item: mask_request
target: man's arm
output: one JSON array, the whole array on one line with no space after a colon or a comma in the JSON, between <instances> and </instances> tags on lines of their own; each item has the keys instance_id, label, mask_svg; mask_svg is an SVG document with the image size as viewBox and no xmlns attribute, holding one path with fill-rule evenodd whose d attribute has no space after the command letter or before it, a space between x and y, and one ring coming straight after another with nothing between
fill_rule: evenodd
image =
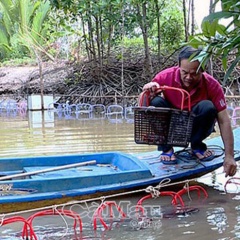
<instances>
[{"instance_id":1,"label":"man's arm","mask_svg":"<svg viewBox=\"0 0 240 240\"><path fill-rule=\"evenodd\" d=\"M223 141L225 152L225 157L223 165L225 174L226 177L235 175L237 170L237 166L236 162L234 158L234 139L232 130L231 123L227 110L226 109L218 113L218 122L220 130L220 133Z\"/></svg>"}]
</instances>

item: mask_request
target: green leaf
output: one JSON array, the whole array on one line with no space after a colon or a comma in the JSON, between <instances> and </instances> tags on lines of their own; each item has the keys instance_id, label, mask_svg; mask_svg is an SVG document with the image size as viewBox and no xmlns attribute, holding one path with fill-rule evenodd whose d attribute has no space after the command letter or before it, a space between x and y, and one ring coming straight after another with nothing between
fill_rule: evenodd
<instances>
[{"instance_id":1,"label":"green leaf","mask_svg":"<svg viewBox=\"0 0 240 240\"><path fill-rule=\"evenodd\" d=\"M191 59L191 61L195 61L198 60L201 64L201 62L205 62L204 61L208 56L209 54L206 52L208 51L202 50L199 54Z\"/></svg>"},{"instance_id":2,"label":"green leaf","mask_svg":"<svg viewBox=\"0 0 240 240\"><path fill-rule=\"evenodd\" d=\"M209 33L210 26L210 22L207 21L203 21L201 25L202 32L204 36L209 37L210 37L210 31Z\"/></svg>"},{"instance_id":3,"label":"green leaf","mask_svg":"<svg viewBox=\"0 0 240 240\"><path fill-rule=\"evenodd\" d=\"M228 69L224 77L223 86L225 85L232 72L237 65L238 64L239 64L240 59L240 55L238 55L234 61L232 63Z\"/></svg>"},{"instance_id":4,"label":"green leaf","mask_svg":"<svg viewBox=\"0 0 240 240\"><path fill-rule=\"evenodd\" d=\"M215 20L211 22L207 21L203 21L201 27L202 29L202 33L207 37L215 37L217 32L221 34L226 34L226 27L223 25L218 23L218 20Z\"/></svg>"},{"instance_id":5,"label":"green leaf","mask_svg":"<svg viewBox=\"0 0 240 240\"><path fill-rule=\"evenodd\" d=\"M226 57L222 57L222 64L225 71L227 68L227 57L225 56Z\"/></svg>"},{"instance_id":6,"label":"green leaf","mask_svg":"<svg viewBox=\"0 0 240 240\"><path fill-rule=\"evenodd\" d=\"M224 25L220 24L219 23L216 27L216 31L221 35L226 35L227 31L226 32L226 27Z\"/></svg>"},{"instance_id":7,"label":"green leaf","mask_svg":"<svg viewBox=\"0 0 240 240\"><path fill-rule=\"evenodd\" d=\"M41 34L43 29L43 24L46 19L48 13L50 9L50 5L49 2L45 1L47 2L41 2L37 9L36 8L35 14L33 18L32 26L31 29L31 33L34 39L38 41L40 41L42 38Z\"/></svg>"},{"instance_id":8,"label":"green leaf","mask_svg":"<svg viewBox=\"0 0 240 240\"><path fill-rule=\"evenodd\" d=\"M232 15L235 15L235 13L232 12L214 12L216 13L211 13L211 14L205 17L204 16L203 22L210 22L216 20L218 20L224 18L229 18L234 16ZM238 14L239 16L239 13L236 13L237 16Z\"/></svg>"},{"instance_id":9,"label":"green leaf","mask_svg":"<svg viewBox=\"0 0 240 240\"><path fill-rule=\"evenodd\" d=\"M210 27L209 32L210 32L210 36L214 37L216 33L216 31L218 24L218 20L216 20L210 23Z\"/></svg>"},{"instance_id":10,"label":"green leaf","mask_svg":"<svg viewBox=\"0 0 240 240\"><path fill-rule=\"evenodd\" d=\"M192 61L196 61L196 60L200 62L200 64L198 70L199 70L201 66L204 70L207 63L208 62L211 55L210 53L211 51L210 52L209 47L205 48L204 48L198 55L194 57L194 55L191 60Z\"/></svg>"},{"instance_id":11,"label":"green leaf","mask_svg":"<svg viewBox=\"0 0 240 240\"><path fill-rule=\"evenodd\" d=\"M198 48L200 45L204 45L204 40L197 36L192 37L191 35L189 38L189 44L194 48Z\"/></svg>"}]
</instances>

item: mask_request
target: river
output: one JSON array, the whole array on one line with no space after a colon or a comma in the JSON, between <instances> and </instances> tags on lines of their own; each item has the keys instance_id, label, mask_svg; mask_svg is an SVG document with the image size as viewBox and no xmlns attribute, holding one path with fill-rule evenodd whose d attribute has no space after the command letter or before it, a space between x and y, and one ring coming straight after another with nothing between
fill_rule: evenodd
<instances>
[{"instance_id":1,"label":"river","mask_svg":"<svg viewBox=\"0 0 240 240\"><path fill-rule=\"evenodd\" d=\"M39 239L105 239L109 240L128 239L142 239L146 240L169 239L190 239L201 240L205 239L224 240L240 239L240 197L238 183L230 186L227 193L223 190L227 180L222 172L221 168L198 179L196 183L201 186L207 191L208 197L204 197L202 193L198 196L194 193L185 196L188 212L181 213L172 206L170 197L161 197L144 202L151 210L156 212L149 217L143 218L141 222L137 221L132 214L132 210L140 198L147 194L143 192L134 192L130 195L117 196L110 199L119 205L127 215L126 219L113 222L111 230L105 230L98 221L97 231L93 231L93 213L91 209L101 201L90 202L66 207L78 211L83 209L86 214L82 216L83 224L83 233L74 233L73 222L71 218L63 215L39 217L34 220L34 229ZM30 111L23 114L1 112L0 118L0 131L1 135L0 148L0 157L30 156L45 155L57 155L77 153L108 151L121 151L129 153L144 152L155 150L156 146L139 145L134 142L134 126L131 118L105 119L98 119L78 118L74 115L65 115L47 111L43 113L39 111ZM21 239L22 224L15 224L0 226L0 239ZM27 217L35 212L21 213L22 217ZM0 216L3 218L8 216Z\"/></svg>"}]
</instances>

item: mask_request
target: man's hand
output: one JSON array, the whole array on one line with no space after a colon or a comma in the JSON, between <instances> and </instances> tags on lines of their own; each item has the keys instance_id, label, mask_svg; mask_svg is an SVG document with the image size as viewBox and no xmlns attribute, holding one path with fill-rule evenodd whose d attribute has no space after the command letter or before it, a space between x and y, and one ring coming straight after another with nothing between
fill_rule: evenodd
<instances>
[{"instance_id":1,"label":"man's hand","mask_svg":"<svg viewBox=\"0 0 240 240\"><path fill-rule=\"evenodd\" d=\"M161 86L156 82L150 82L146 84L143 86L143 91L150 90L150 92L152 92L157 91L155 90Z\"/></svg>"},{"instance_id":2,"label":"man's hand","mask_svg":"<svg viewBox=\"0 0 240 240\"><path fill-rule=\"evenodd\" d=\"M237 165L235 159L231 156L226 156L224 160L223 166L225 174L225 177L232 176L234 176L236 174L237 170Z\"/></svg>"}]
</instances>

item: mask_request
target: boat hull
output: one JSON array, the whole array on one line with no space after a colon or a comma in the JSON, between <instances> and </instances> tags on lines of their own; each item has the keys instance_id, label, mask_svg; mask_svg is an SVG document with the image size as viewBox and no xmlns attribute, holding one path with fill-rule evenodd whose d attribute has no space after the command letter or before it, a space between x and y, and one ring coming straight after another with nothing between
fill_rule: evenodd
<instances>
[{"instance_id":1,"label":"boat hull","mask_svg":"<svg viewBox=\"0 0 240 240\"><path fill-rule=\"evenodd\" d=\"M54 194L50 197L44 196L35 198L35 197L30 196L26 199L20 198L15 202L6 201L0 204L0 214L7 213L23 211L31 209L37 209L54 206L58 205L59 206L63 207L75 204L79 204L83 201L91 199L99 199L107 197L112 195L117 196L119 193L119 196L127 193L132 194L139 194L140 192L144 193L146 189L149 185L154 186L158 185L162 181L167 179L165 178L161 179L152 179L152 181L147 181L146 183L142 182L133 187L129 185L118 187L112 187L104 189L98 190L96 189L93 193L76 192L71 194L71 196L66 196L63 194ZM194 174L190 174L191 179L194 180L211 172L218 168L212 168L214 169L204 171ZM179 186L180 185L184 185L187 178L183 176L180 178L175 178L170 181L172 184L177 182ZM167 185L164 187L168 187Z\"/></svg>"}]
</instances>

